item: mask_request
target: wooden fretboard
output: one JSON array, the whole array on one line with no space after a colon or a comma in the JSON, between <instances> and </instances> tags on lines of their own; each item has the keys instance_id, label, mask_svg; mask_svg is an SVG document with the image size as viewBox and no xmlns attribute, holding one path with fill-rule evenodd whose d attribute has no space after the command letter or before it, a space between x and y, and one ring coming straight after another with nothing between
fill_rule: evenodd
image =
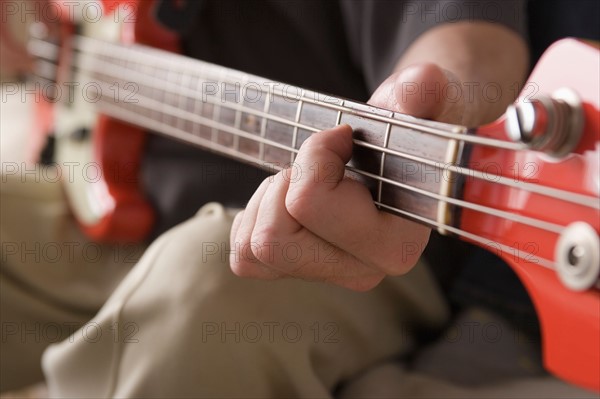
<instances>
[{"instance_id":1,"label":"wooden fretboard","mask_svg":"<svg viewBox=\"0 0 600 399\"><path fill-rule=\"evenodd\" d=\"M383 209L438 227L440 223L452 223L450 218L440 220L440 196L460 196L457 185L448 178L447 164L459 164L465 127L418 119L391 111L273 81L179 55L139 45L122 45L79 36L74 38L74 47L77 51L72 66L85 76L86 82L101 112L116 118L268 170L277 171L293 163L301 145L311 134L341 124L349 124L354 130L354 155L347 167L347 175L364 183L372 193L375 203Z\"/></svg>"}]
</instances>

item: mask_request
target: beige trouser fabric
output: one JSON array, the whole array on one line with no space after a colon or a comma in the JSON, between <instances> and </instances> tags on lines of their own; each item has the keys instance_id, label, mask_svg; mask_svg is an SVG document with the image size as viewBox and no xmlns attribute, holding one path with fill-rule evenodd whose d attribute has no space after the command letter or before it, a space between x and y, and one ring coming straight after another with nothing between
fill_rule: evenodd
<instances>
[{"instance_id":1,"label":"beige trouser fabric","mask_svg":"<svg viewBox=\"0 0 600 399\"><path fill-rule=\"evenodd\" d=\"M420 265L405 277L388 279L370 293L357 293L322 284L290 280L263 282L236 278L228 268L228 237L233 214L216 203L203 207L195 217L158 238L112 294L113 288L127 272L136 253L130 248L103 246L99 258L82 253L56 259L48 250L37 258L12 244L24 242L28 245L71 242L88 243L76 230L57 185L3 178L2 199L2 390L39 380L38 361L43 348L54 342L44 354L43 368L52 397L195 397L230 398L331 397L335 388L339 397L437 398L462 397L596 397L550 378L516 379L509 383L470 387L452 384L423 370L434 370L438 363L452 364L452 358L444 357L444 346L415 370L406 368L393 359L413 348L413 327L435 328L447 319L447 309L424 265ZM481 361L495 362L494 356L482 351ZM85 323L105 300L99 314ZM465 353L463 348L453 346L454 352Z\"/></svg>"},{"instance_id":2,"label":"beige trouser fabric","mask_svg":"<svg viewBox=\"0 0 600 399\"><path fill-rule=\"evenodd\" d=\"M0 174L0 322L1 326L0 355L0 391L18 388L43 379L40 363L41 354L47 345L67 338L79 327L95 315L114 289L143 253L143 247L137 244L101 245L91 242L84 237L70 214L60 184L53 183L43 176L56 176L55 172L28 165L27 172ZM19 163L19 168L26 167Z\"/></svg>"},{"instance_id":3,"label":"beige trouser fabric","mask_svg":"<svg viewBox=\"0 0 600 399\"><path fill-rule=\"evenodd\" d=\"M425 268L417 268L405 278L388 280L370 293L357 293L320 283L308 283L293 279L271 282L239 279L229 270L227 253L230 226L233 216L218 204L207 204L195 217L160 237L150 248L92 322L101 336L88 337L77 331L72 342L66 341L50 347L44 357L43 365L51 394L63 397L205 397L213 398L280 397L328 397L339 382L346 380L370 365L407 350L412 343L406 327L417 324L432 327L445 321L446 309Z\"/></svg>"}]
</instances>

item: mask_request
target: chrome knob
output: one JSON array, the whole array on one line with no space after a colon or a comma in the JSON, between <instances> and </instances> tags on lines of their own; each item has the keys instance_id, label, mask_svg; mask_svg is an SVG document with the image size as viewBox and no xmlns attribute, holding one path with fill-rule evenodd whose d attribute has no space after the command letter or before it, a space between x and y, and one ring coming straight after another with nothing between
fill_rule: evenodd
<instances>
[{"instance_id":1,"label":"chrome knob","mask_svg":"<svg viewBox=\"0 0 600 399\"><path fill-rule=\"evenodd\" d=\"M530 149L543 152L552 157L558 159L565 157L576 148L583 134L584 116L581 101L575 92L569 89L562 89L554 93L552 97L546 96L541 96L529 101L525 101L509 106L506 112L506 131L511 140L526 144Z\"/></svg>"},{"instance_id":2,"label":"chrome knob","mask_svg":"<svg viewBox=\"0 0 600 399\"><path fill-rule=\"evenodd\" d=\"M582 291L590 288L597 284L600 277L600 241L597 232L588 224L584 222L576 222L569 225L562 233L557 243L555 250L555 256L556 270L559 277L563 284L570 289L576 291Z\"/></svg>"}]
</instances>

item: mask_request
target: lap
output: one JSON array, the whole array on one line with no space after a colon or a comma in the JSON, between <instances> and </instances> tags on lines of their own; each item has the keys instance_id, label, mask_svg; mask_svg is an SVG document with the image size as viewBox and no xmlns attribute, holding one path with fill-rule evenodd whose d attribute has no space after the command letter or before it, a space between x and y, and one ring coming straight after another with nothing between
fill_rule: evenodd
<instances>
[{"instance_id":1,"label":"lap","mask_svg":"<svg viewBox=\"0 0 600 399\"><path fill-rule=\"evenodd\" d=\"M329 396L335 387L368 370L340 393L349 397L380 395L414 397L420 392L429 395L455 392L459 395L526 391L540 384L548 391L563 392L564 385L548 377L517 379L507 385L509 392L493 384L474 390L455 385L421 370L408 370L395 362L386 364L386 360L413 349L414 327L436 328L446 320L447 308L423 263L405 277L387 279L370 293L357 293L329 285L292 280L265 282L237 278L229 269L229 232L233 213L217 204L208 204L192 219L161 236L146 252L93 319L63 342L53 345L45 355L44 368L52 394L71 396L228 396L232 397ZM106 268L95 272L81 258L57 268L43 268L41 263L19 261L20 253L7 254L7 243L87 242L78 232L56 187L43 194L36 187L13 184L2 186L2 221L3 241L3 271L8 271L12 279L3 278L3 323L25 317L33 323L83 323L105 299L128 269L109 262ZM22 210L29 207L28 223L43 224L46 228L35 232L20 230L12 212L20 206ZM38 358L48 341L34 350L31 342L24 348L3 340L3 363L7 347L16 358L27 352ZM77 281L87 288L83 303L78 292L61 289L69 281ZM114 248L103 247L108 259L114 259ZM58 300L59 306L49 305L44 294ZM99 281L108 284L94 287Z\"/></svg>"},{"instance_id":2,"label":"lap","mask_svg":"<svg viewBox=\"0 0 600 399\"><path fill-rule=\"evenodd\" d=\"M163 235L154 243L93 320L102 331L116 326L135 333L126 340L123 335L117 340L111 333L92 343L76 334L75 341L53 346L46 354L44 364L52 389L77 395L90 391L95 386L97 395L140 396L155 394L190 396L225 394L231 396L326 395L342 380L349 378L364 367L409 348L411 344L410 330L416 324L432 326L441 324L446 316L445 306L425 268L418 268L403 279L390 279L369 293L358 293L320 283L312 283L292 279L270 282L242 279L232 274L228 262L230 228L233 214L218 204L208 204L200 210L197 216ZM77 381L80 391L76 387L63 385L66 380ZM94 358L93 369L88 368L90 356Z\"/></svg>"},{"instance_id":3,"label":"lap","mask_svg":"<svg viewBox=\"0 0 600 399\"><path fill-rule=\"evenodd\" d=\"M92 318L122 278L136 261L143 250L141 245L102 245L90 241L84 237L71 214L61 186L58 182L44 181L40 166L29 166L29 172L23 175L16 174L0 175L0 319L2 326L0 391L16 388L42 379L40 364L41 354L47 345L65 338L86 321Z\"/></svg>"}]
</instances>

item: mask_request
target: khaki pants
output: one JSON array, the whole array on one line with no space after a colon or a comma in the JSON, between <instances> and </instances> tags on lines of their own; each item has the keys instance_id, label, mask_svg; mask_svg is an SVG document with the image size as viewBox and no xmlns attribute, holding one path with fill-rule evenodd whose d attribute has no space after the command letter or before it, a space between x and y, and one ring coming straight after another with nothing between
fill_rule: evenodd
<instances>
[{"instance_id":1,"label":"khaki pants","mask_svg":"<svg viewBox=\"0 0 600 399\"><path fill-rule=\"evenodd\" d=\"M0 320L1 324L0 357L0 391L6 391L43 379L40 363L41 354L50 343L59 342L68 337L85 322L91 319L143 253L143 247L139 245L102 246L87 240L79 230L69 212L60 184L51 183L44 179L42 174L29 167L27 176L12 174L0 175Z\"/></svg>"},{"instance_id":2,"label":"khaki pants","mask_svg":"<svg viewBox=\"0 0 600 399\"><path fill-rule=\"evenodd\" d=\"M395 359L414 348L415 330L439 328L448 318L447 307L423 264L404 277L388 279L369 293L356 293L328 285L289 279L272 283L236 278L228 267L228 242L233 213L217 204L207 204L193 218L158 238L130 271L119 246L103 247L93 263L85 252L51 262L48 254L31 262L14 243L88 243L75 229L59 188L48 183L6 179L2 186L2 390L40 379L37 365L43 348L50 344L43 356L43 371L52 397L208 397L212 398L307 397L331 397L335 391L339 397L504 397L517 394L523 397L568 397L594 396L547 377L523 379L486 387L461 387L401 366ZM56 337L64 335L60 343Z\"/></svg>"}]
</instances>

